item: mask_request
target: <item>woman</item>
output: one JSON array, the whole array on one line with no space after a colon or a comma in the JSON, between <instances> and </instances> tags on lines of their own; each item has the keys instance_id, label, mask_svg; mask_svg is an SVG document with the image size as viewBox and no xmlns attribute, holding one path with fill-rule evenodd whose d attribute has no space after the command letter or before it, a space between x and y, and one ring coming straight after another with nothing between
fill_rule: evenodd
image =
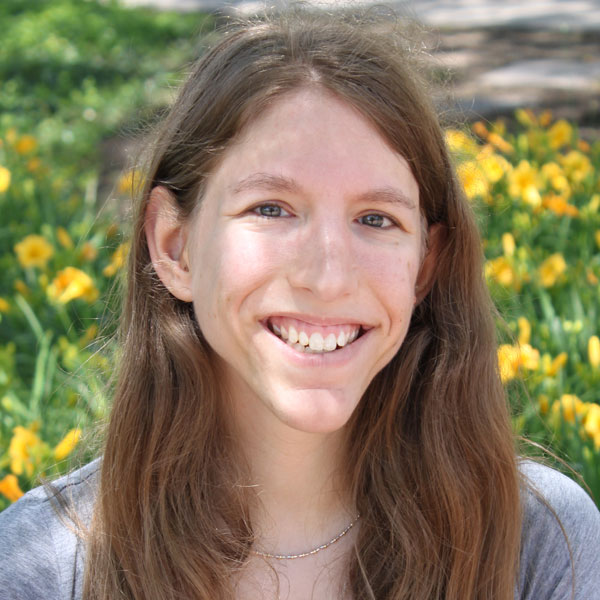
<instances>
[{"instance_id":1,"label":"woman","mask_svg":"<svg viewBox=\"0 0 600 600\"><path fill-rule=\"evenodd\" d=\"M86 530L79 541L54 512L45 491L37 490L2 517L12 574L2 562L4 588L22 599L44 589L44 598L227 599L532 599L593 598L600 580L592 566L600 549L600 516L591 501L574 483L545 467L518 463L504 392L498 376L492 308L482 276L481 246L471 210L456 182L437 119L396 38L382 23L352 23L319 15L300 14L235 28L198 62L159 131L135 222L121 338L120 371L103 459L57 484L57 495Z\"/></svg>"}]
</instances>

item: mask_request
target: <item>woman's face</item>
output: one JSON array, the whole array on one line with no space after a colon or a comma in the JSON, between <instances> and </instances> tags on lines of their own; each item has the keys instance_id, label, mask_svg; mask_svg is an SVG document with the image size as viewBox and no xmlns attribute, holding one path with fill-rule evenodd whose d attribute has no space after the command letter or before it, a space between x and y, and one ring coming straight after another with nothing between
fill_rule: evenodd
<instances>
[{"instance_id":1,"label":"woman's face","mask_svg":"<svg viewBox=\"0 0 600 600\"><path fill-rule=\"evenodd\" d=\"M204 336L219 358L233 402L251 419L272 419L305 432L331 432L340 429L348 420L374 376L391 360L404 340L415 302L422 244L418 186L405 160L388 146L371 124L347 103L323 91L303 89L280 99L248 126L241 138L228 149L219 167L209 179L201 208L189 223L185 256L189 270L189 283L197 319Z\"/></svg>"}]
</instances>

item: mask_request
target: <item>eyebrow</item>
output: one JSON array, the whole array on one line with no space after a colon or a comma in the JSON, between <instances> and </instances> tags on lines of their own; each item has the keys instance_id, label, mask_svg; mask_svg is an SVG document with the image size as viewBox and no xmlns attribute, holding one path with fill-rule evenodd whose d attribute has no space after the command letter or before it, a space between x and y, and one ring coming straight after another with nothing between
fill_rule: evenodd
<instances>
[{"instance_id":1,"label":"eyebrow","mask_svg":"<svg viewBox=\"0 0 600 600\"><path fill-rule=\"evenodd\" d=\"M250 175L239 182L232 189L233 193L237 194L248 190L257 188L277 192L300 193L301 187L294 179L282 176L259 172ZM368 202L388 203L394 205L399 205L410 210L417 210L416 202L401 190L397 188L386 186L387 187L376 188L360 194L356 197L359 201Z\"/></svg>"},{"instance_id":2,"label":"eyebrow","mask_svg":"<svg viewBox=\"0 0 600 600\"><path fill-rule=\"evenodd\" d=\"M416 202L399 189L391 187L383 187L370 190L358 196L359 200L369 202L388 203L394 205L399 205L410 210L416 210L417 206Z\"/></svg>"},{"instance_id":3,"label":"eyebrow","mask_svg":"<svg viewBox=\"0 0 600 600\"><path fill-rule=\"evenodd\" d=\"M270 191L282 191L296 193L300 191L300 187L293 179L282 176L259 172L251 175L243 179L234 186L232 192L236 194L252 189L258 188Z\"/></svg>"}]
</instances>

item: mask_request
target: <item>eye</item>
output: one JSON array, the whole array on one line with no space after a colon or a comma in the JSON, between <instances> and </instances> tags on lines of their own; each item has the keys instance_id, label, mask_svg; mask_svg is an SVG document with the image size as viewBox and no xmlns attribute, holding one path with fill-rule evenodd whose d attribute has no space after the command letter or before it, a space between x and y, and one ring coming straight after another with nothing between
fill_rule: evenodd
<instances>
[{"instance_id":1,"label":"eye","mask_svg":"<svg viewBox=\"0 0 600 600\"><path fill-rule=\"evenodd\" d=\"M251 210L257 215L262 217L273 218L283 217L290 216L290 213L278 204L262 204Z\"/></svg>"},{"instance_id":2,"label":"eye","mask_svg":"<svg viewBox=\"0 0 600 600\"><path fill-rule=\"evenodd\" d=\"M395 225L395 224L390 218L380 214L374 213L370 213L359 218L358 220L361 224L366 225L370 227L383 229L391 227Z\"/></svg>"}]
</instances>

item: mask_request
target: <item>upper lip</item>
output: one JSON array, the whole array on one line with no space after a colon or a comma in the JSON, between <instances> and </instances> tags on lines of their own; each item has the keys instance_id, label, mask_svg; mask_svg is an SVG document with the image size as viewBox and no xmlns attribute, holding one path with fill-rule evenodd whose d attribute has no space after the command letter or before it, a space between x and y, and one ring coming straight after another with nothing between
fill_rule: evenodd
<instances>
[{"instance_id":1,"label":"upper lip","mask_svg":"<svg viewBox=\"0 0 600 600\"><path fill-rule=\"evenodd\" d=\"M374 326L354 317L337 316L331 317L302 314L287 312L275 312L277 313L272 313L260 320L264 323L267 324L271 318L280 317L294 319L315 326L341 326L354 325L362 327L365 330L371 329Z\"/></svg>"}]
</instances>

